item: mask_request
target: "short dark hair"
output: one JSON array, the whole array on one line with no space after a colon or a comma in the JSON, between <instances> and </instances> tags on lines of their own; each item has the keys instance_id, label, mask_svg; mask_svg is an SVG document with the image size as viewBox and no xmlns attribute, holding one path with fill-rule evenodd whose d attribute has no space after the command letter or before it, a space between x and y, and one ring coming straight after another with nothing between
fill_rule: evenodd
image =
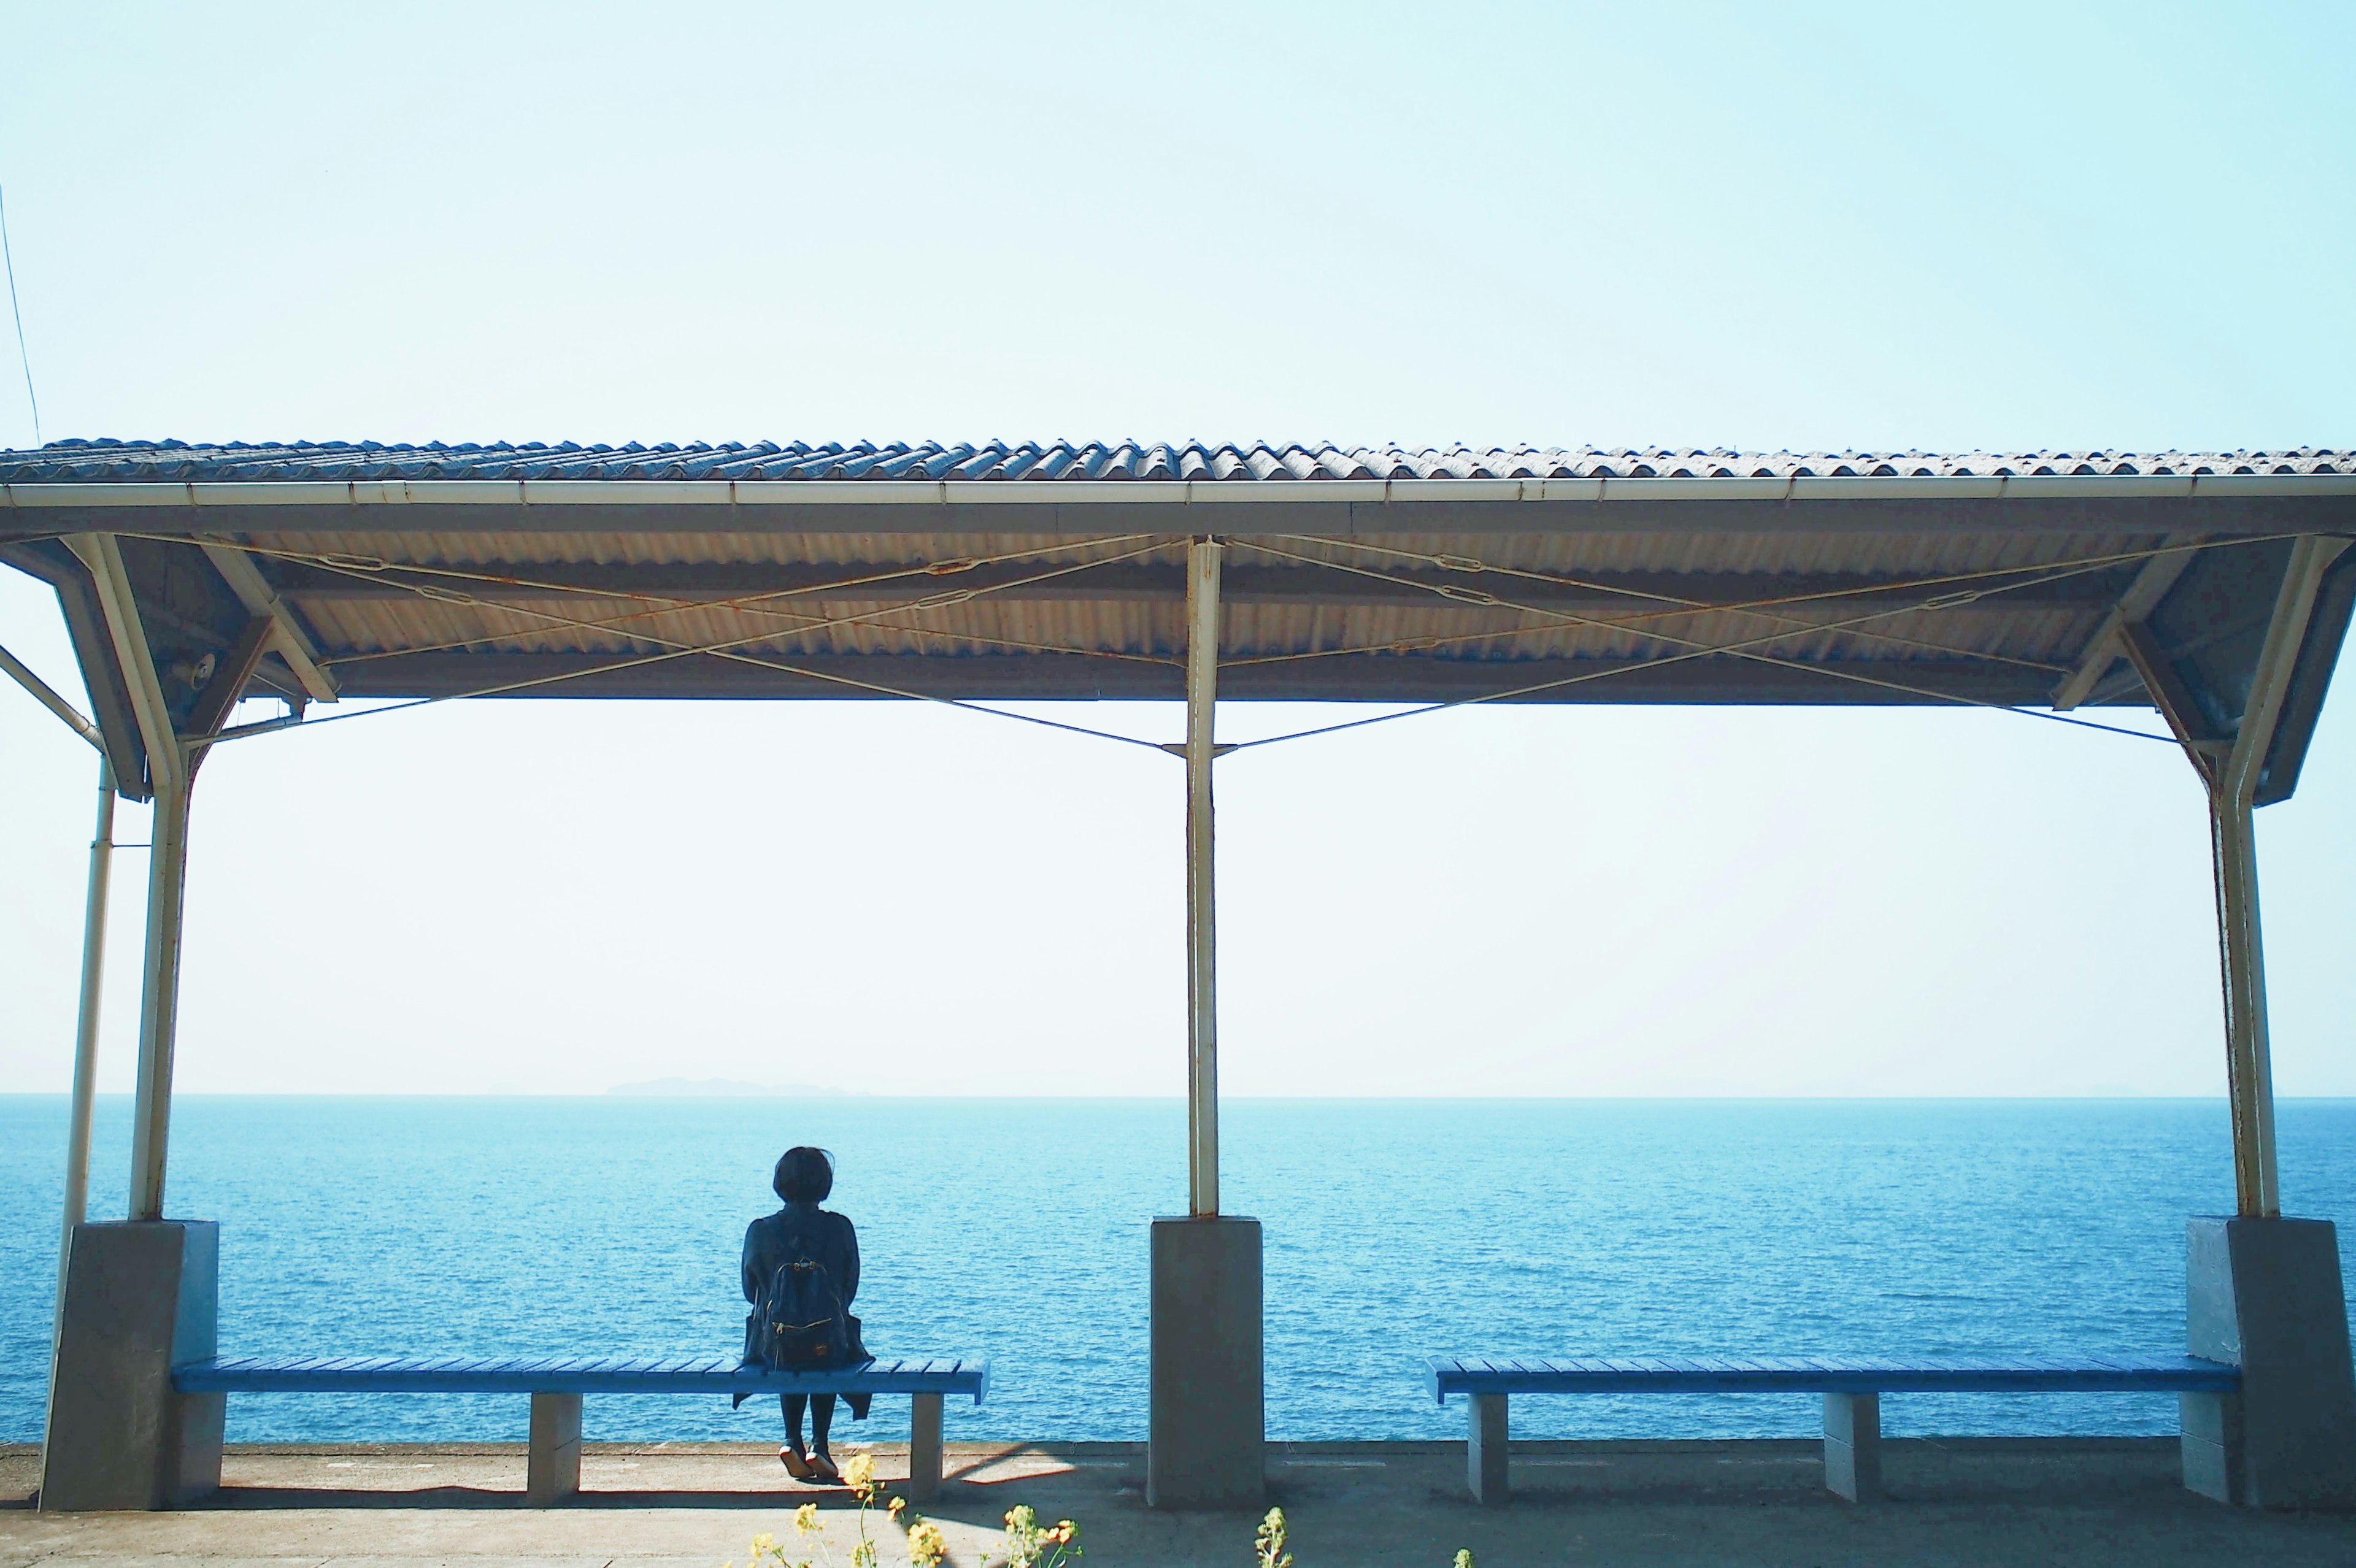
<instances>
[{"instance_id":1,"label":"short dark hair","mask_svg":"<svg viewBox=\"0 0 2356 1568\"><path fill-rule=\"evenodd\" d=\"M823 1149L804 1146L788 1149L776 1163L772 1185L779 1197L788 1202L821 1202L830 1195L833 1179L832 1155Z\"/></svg>"}]
</instances>

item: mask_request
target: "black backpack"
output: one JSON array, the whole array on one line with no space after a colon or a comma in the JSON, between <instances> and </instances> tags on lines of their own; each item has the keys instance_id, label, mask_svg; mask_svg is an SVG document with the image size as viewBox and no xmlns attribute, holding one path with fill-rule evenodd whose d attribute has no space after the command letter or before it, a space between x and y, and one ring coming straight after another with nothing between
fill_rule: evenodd
<instances>
[{"instance_id":1,"label":"black backpack","mask_svg":"<svg viewBox=\"0 0 2356 1568\"><path fill-rule=\"evenodd\" d=\"M851 1328L847 1307L828 1267L808 1256L809 1249L797 1239L796 1256L777 1266L762 1292L748 1336L747 1359L772 1368L807 1370L845 1367L851 1360Z\"/></svg>"}]
</instances>

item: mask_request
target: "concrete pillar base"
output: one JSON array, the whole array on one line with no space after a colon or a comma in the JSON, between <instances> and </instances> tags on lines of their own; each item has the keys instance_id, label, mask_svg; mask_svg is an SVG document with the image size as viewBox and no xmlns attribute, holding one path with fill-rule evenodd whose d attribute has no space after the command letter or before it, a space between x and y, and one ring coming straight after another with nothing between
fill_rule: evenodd
<instances>
[{"instance_id":1,"label":"concrete pillar base","mask_svg":"<svg viewBox=\"0 0 2356 1568\"><path fill-rule=\"evenodd\" d=\"M2188 1230L2188 1349L2190 1354L2241 1366L2244 1383L2240 1393L2182 1395L2184 1480L2188 1488L2232 1505L2270 1509L2356 1509L2356 1387L2334 1226L2328 1221L2286 1218L2195 1217Z\"/></svg>"},{"instance_id":2,"label":"concrete pillar base","mask_svg":"<svg viewBox=\"0 0 2356 1568\"><path fill-rule=\"evenodd\" d=\"M198 1499L219 1488L225 1396L179 1394L172 1386L171 1367L177 1362L211 1358L216 1350L218 1227L210 1221L146 1221L78 1224L70 1245L38 1504L44 1511L170 1509Z\"/></svg>"},{"instance_id":3,"label":"concrete pillar base","mask_svg":"<svg viewBox=\"0 0 2356 1568\"><path fill-rule=\"evenodd\" d=\"M1151 1508L1181 1509L1257 1509L1265 1507L1261 1227L1255 1219L1218 1217L1156 1220L1151 1224L1150 1403L1147 1502Z\"/></svg>"}]
</instances>

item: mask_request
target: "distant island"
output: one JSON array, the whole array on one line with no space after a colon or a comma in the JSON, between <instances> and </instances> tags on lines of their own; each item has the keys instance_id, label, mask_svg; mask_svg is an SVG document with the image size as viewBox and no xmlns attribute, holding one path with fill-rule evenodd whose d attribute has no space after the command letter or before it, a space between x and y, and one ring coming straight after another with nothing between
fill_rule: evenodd
<instances>
[{"instance_id":1,"label":"distant island","mask_svg":"<svg viewBox=\"0 0 2356 1568\"><path fill-rule=\"evenodd\" d=\"M669 1097L842 1097L851 1093L842 1089L805 1084L769 1084L723 1078L696 1079L675 1076L616 1085L606 1090L608 1095Z\"/></svg>"}]
</instances>

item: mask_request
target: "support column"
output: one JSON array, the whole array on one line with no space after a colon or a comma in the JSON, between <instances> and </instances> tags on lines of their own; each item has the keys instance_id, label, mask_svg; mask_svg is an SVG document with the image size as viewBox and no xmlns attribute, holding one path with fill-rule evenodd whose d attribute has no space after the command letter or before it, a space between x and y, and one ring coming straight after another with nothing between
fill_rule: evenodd
<instances>
[{"instance_id":1,"label":"support column","mask_svg":"<svg viewBox=\"0 0 2356 1568\"><path fill-rule=\"evenodd\" d=\"M151 852L129 1213L134 1221L162 1219L175 1051L191 777L185 770L169 783L157 783L153 805Z\"/></svg>"},{"instance_id":2,"label":"support column","mask_svg":"<svg viewBox=\"0 0 2356 1568\"><path fill-rule=\"evenodd\" d=\"M189 801L194 767L166 701L122 556L112 535L80 535L65 541L87 569L139 730L154 805L133 1160L127 1222L77 1226L70 1242L44 1452L41 1505L46 1509L155 1509L172 1506L218 1488L224 1399L220 1394L182 1395L172 1386L171 1367L214 1354L219 1241L217 1226L202 1221L162 1221L172 1082ZM233 698L259 653L249 645L210 696ZM218 715L198 726L209 738Z\"/></svg>"},{"instance_id":3,"label":"support column","mask_svg":"<svg viewBox=\"0 0 2356 1568\"><path fill-rule=\"evenodd\" d=\"M1220 545L1205 539L1189 545L1186 776L1187 784L1188 1077L1190 1213L1198 1219L1219 1213L1214 795L1215 691L1220 629Z\"/></svg>"},{"instance_id":4,"label":"support column","mask_svg":"<svg viewBox=\"0 0 2356 1568\"><path fill-rule=\"evenodd\" d=\"M1156 1220L1151 1225L1148 1505L1161 1509L1257 1509L1265 1504L1261 1232L1257 1221L1221 1214L1219 1191L1214 814L1215 708L1221 620L1219 599L1221 547L1214 540L1191 542L1188 558L1187 731L1183 752L1187 770L1188 1095L1189 1217Z\"/></svg>"},{"instance_id":5,"label":"support column","mask_svg":"<svg viewBox=\"0 0 2356 1568\"><path fill-rule=\"evenodd\" d=\"M2345 540L2306 536L2294 541L2238 723L2228 736L2211 727L2166 655L2138 622L2121 626L2120 643L2200 775L2208 795L2226 1045L2237 1213L2191 1220L2188 1238L2188 1349L2190 1354L2238 1366L2244 1381L2239 1393L2181 1395L2183 1475L2187 1488L2228 1503L2261 1508L2356 1508L2356 1391L2334 1228L2329 1222L2281 1216L2254 816L2256 795L2325 571L2349 545Z\"/></svg>"},{"instance_id":6,"label":"support column","mask_svg":"<svg viewBox=\"0 0 2356 1568\"><path fill-rule=\"evenodd\" d=\"M2279 1215L2280 1206L2253 805L2246 795L2228 789L2222 782L2210 792L2212 867L2219 936L2237 1214L2256 1217Z\"/></svg>"},{"instance_id":7,"label":"support column","mask_svg":"<svg viewBox=\"0 0 2356 1568\"><path fill-rule=\"evenodd\" d=\"M145 748L153 807L150 871L129 1217L134 1221L161 1219L171 1090L188 807L195 767L174 724L117 540L110 534L73 536L65 541L89 571ZM243 668L224 677L232 688L241 685L259 652L259 645L243 655Z\"/></svg>"},{"instance_id":8,"label":"support column","mask_svg":"<svg viewBox=\"0 0 2356 1568\"><path fill-rule=\"evenodd\" d=\"M2238 1214L2256 1218L2280 1213L2254 821L2256 794L2325 571L2348 546L2345 540L2307 536L2294 540L2238 722L2230 735L2216 732L2186 688L2174 666L2138 621L2121 627L2121 645L2198 773L2209 796Z\"/></svg>"}]
</instances>

